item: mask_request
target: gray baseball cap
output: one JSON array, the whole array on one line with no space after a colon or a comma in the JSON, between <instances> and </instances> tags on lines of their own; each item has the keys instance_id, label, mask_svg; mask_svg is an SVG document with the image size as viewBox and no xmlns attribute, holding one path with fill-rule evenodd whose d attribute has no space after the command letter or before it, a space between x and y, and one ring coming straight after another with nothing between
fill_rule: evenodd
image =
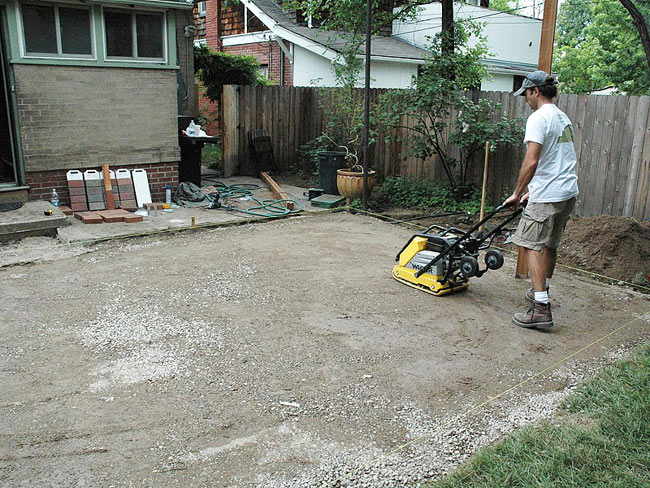
<instances>
[{"instance_id":1,"label":"gray baseball cap","mask_svg":"<svg viewBox=\"0 0 650 488\"><path fill-rule=\"evenodd\" d=\"M550 76L544 71L539 70L531 73L526 76L523 81L522 86L514 94L514 96L519 96L525 94L526 89L530 88L539 87L547 85L554 85L558 83L557 80Z\"/></svg>"}]
</instances>

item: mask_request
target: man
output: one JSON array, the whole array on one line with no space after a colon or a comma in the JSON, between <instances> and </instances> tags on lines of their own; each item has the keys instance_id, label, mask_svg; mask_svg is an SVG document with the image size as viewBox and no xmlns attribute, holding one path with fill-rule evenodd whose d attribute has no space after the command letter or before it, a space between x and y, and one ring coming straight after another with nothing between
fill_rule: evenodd
<instances>
[{"instance_id":1,"label":"man","mask_svg":"<svg viewBox=\"0 0 650 488\"><path fill-rule=\"evenodd\" d=\"M524 141L527 147L515 190L505 203L517 206L524 201L528 200L512 242L524 248L533 287L527 291L526 297L532 304L527 312L514 314L513 321L516 325L527 328L550 329L554 326L548 294L551 277L555 268L557 253L563 231L575 204L578 193L575 150L573 140L573 129L570 120L552 101L557 94L557 81L543 71L536 71L525 77L521 88L513 94L527 97L526 101L533 111L527 121ZM524 195L527 186L529 191Z\"/></svg>"}]
</instances>

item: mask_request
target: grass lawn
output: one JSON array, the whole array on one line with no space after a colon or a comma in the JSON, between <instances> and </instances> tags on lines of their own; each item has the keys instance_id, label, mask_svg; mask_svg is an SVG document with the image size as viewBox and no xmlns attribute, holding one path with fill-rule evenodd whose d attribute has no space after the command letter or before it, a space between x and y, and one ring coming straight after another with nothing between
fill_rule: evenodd
<instances>
[{"instance_id":1,"label":"grass lawn","mask_svg":"<svg viewBox=\"0 0 650 488\"><path fill-rule=\"evenodd\" d=\"M430 487L434 488L479 487L616 487L624 488L650 487L650 345L643 345L630 356L605 369L595 378L586 382L562 405L560 413L555 419L526 427L502 441L479 452L456 471Z\"/></svg>"}]
</instances>

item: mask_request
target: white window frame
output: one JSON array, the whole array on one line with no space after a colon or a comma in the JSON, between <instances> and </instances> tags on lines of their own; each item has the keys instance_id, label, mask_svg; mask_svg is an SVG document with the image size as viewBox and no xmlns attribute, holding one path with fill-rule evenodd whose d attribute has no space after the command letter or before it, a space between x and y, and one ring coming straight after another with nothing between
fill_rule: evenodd
<instances>
[{"instance_id":1,"label":"white window frame","mask_svg":"<svg viewBox=\"0 0 650 488\"><path fill-rule=\"evenodd\" d=\"M22 57L32 59L59 59L82 60L96 60L95 39L95 29L93 19L93 12L92 8L81 5L71 4L63 4L32 2L19 3L16 13L20 33L19 38L19 44ZM22 8L24 4L48 7L53 7L55 15L55 25L57 48L57 53L35 53L27 52L24 21L22 15ZM90 40L91 54L66 54L62 52L61 29L60 24L59 7L71 9L85 10L89 14Z\"/></svg>"},{"instance_id":2,"label":"white window frame","mask_svg":"<svg viewBox=\"0 0 650 488\"><path fill-rule=\"evenodd\" d=\"M168 30L167 27L167 14L165 10L151 9L146 9L128 10L111 7L102 7L101 22L102 26L104 57L105 61L133 62L138 63L167 63L168 52L167 43ZM163 58L148 58L135 56L137 49L137 39L136 14L146 14L151 13L162 14L162 48ZM107 40L105 18L105 11L130 14L131 18L132 43L132 54L135 55L130 57L116 56L109 56L107 50Z\"/></svg>"},{"instance_id":3,"label":"white window frame","mask_svg":"<svg viewBox=\"0 0 650 488\"><path fill-rule=\"evenodd\" d=\"M205 0L203 1L198 2L197 10L200 17L205 17L206 15L206 2Z\"/></svg>"}]
</instances>

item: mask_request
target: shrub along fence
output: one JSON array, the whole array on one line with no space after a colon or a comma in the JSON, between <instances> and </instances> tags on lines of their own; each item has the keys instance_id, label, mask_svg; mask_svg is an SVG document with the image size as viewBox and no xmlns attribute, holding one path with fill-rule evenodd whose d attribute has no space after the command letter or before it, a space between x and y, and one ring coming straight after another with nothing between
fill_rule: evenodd
<instances>
[{"instance_id":1,"label":"shrub along fence","mask_svg":"<svg viewBox=\"0 0 650 488\"><path fill-rule=\"evenodd\" d=\"M576 210L577 215L590 216L605 214L643 219L650 217L650 96L559 95L557 104L573 122L578 165L579 186L581 192ZM321 134L327 122L319 105L320 97L327 97L327 90L303 87L224 86L224 170L226 175L254 173L248 151L247 132L256 129L266 129L271 138L276 162L281 171L296 166L299 148ZM370 167L378 172L379 177L396 176L423 178L436 182L445 182L445 175L435 160L427 161L402 156L409 135L402 128L398 134L403 140L392 137L387 143L381 134L370 153ZM500 148L489 155L488 198L496 204L514 188L524 151L523 143L516 147ZM530 111L523 97L514 97L508 92L473 92L472 97L495 99L502 104L501 112L494 114L495 119L504 114L512 118L529 116ZM477 186L481 185L484 155L481 151L473 161L471 176ZM384 90L372 89L371 100L375 104ZM404 119L404 126L412 122Z\"/></svg>"}]
</instances>

